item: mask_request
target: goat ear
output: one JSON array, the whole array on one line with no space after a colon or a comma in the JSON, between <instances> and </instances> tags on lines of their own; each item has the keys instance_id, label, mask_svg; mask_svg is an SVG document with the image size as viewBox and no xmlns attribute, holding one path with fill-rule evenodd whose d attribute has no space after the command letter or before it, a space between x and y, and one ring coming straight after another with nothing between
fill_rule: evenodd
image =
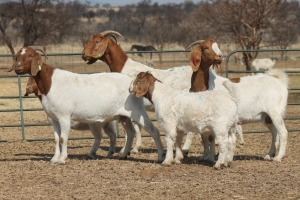
<instances>
[{"instance_id":1,"label":"goat ear","mask_svg":"<svg viewBox=\"0 0 300 200\"><path fill-rule=\"evenodd\" d=\"M148 82L142 82L144 83L140 83L138 87L136 84L134 88L135 94L137 97L141 97L145 95L148 91L150 83Z\"/></svg>"},{"instance_id":2,"label":"goat ear","mask_svg":"<svg viewBox=\"0 0 300 200\"><path fill-rule=\"evenodd\" d=\"M31 65L31 74L32 76L36 76L39 70L40 71L41 69L42 64L43 66L43 61L42 61L40 56L38 55L40 54L35 53L34 57L32 58Z\"/></svg>"},{"instance_id":3,"label":"goat ear","mask_svg":"<svg viewBox=\"0 0 300 200\"><path fill-rule=\"evenodd\" d=\"M100 58L105 52L108 46L109 40L109 39L105 37L100 41L102 42L97 43L92 51L93 52L91 56L91 57L96 58Z\"/></svg>"},{"instance_id":4,"label":"goat ear","mask_svg":"<svg viewBox=\"0 0 300 200\"><path fill-rule=\"evenodd\" d=\"M195 72L198 71L201 61L202 52L200 47L195 47L197 48L193 48L190 55L190 65L192 66L192 70Z\"/></svg>"}]
</instances>

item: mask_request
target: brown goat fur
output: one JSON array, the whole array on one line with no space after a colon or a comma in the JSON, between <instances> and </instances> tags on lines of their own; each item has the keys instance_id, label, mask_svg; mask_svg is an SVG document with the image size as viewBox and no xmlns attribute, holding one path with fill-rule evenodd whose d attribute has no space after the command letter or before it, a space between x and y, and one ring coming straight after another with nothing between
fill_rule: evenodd
<instances>
[{"instance_id":1,"label":"brown goat fur","mask_svg":"<svg viewBox=\"0 0 300 200\"><path fill-rule=\"evenodd\" d=\"M110 67L110 71L113 72L121 72L124 65L128 57L116 42L110 38L102 35L100 34L95 34L93 37L85 46L82 53L82 59L88 63L86 64L91 64L95 63L98 59L101 60L106 63Z\"/></svg>"},{"instance_id":2,"label":"brown goat fur","mask_svg":"<svg viewBox=\"0 0 300 200\"><path fill-rule=\"evenodd\" d=\"M205 40L199 45L193 48L190 54L190 65L192 66L193 72L191 80L191 87L190 91L195 92L203 91L208 90L208 85L209 77L207 72L212 65L219 65L222 63L223 57L219 55L216 54L212 47L216 40L212 39L208 39L206 40Z\"/></svg>"}]
</instances>

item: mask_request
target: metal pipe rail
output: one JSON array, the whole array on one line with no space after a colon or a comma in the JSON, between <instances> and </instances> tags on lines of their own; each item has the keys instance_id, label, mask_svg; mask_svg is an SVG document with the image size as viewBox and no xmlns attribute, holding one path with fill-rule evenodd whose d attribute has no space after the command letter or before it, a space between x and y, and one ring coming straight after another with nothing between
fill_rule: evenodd
<instances>
[{"instance_id":1,"label":"metal pipe rail","mask_svg":"<svg viewBox=\"0 0 300 200\"><path fill-rule=\"evenodd\" d=\"M19 109L0 109L0 113L19 112L20 114L20 124L10 124L6 125L0 124L0 128L11 128L16 127L21 128L21 134L22 132L21 140L33 141L54 140L51 138L43 138L31 139L25 137L25 127L35 127L50 126L50 123L41 123L37 124L31 123L26 124L24 121L24 112L32 112L43 111L42 107L40 108L27 109L23 107L23 99L21 87L21 82L23 77L30 77L27 75L20 76L16 75L9 75L5 76L1 75L0 78L17 78L18 82L18 95L12 96L0 96L0 100L3 99L7 100L8 99L19 99ZM238 50L229 53L225 58L226 72L226 77L228 77L229 73L252 73L257 71L229 70L229 58L234 54L240 52L252 52L257 50ZM151 53L155 54L162 53L189 53L189 50L177 50L173 51L171 50L169 51L126 51L127 54L141 53L145 53L147 54ZM47 55L48 57L65 56L81 56L81 53L52 53ZM265 50L258 50L264 52L271 51L300 51L300 49L263 49ZM284 120L295 121L300 120L300 117L292 116L294 117L288 117ZM285 72L291 74L296 74L300 73L300 71L294 70L290 70ZM91 137L82 137L78 138L70 138L71 140L86 139L94 139ZM244 133L264 133L269 131L263 131L258 131L249 131ZM0 54L0 57L12 57L15 55L7 54ZM300 91L300 86L295 88L289 88L289 91ZM300 102L294 102L287 105L290 106L296 106L300 105ZM300 132L300 130L287 130L290 132ZM0 139L0 141L8 141L4 139ZM35 97L25 97L28 98L37 98ZM1 132L0 135L1 137ZM118 136L121 137L123 136Z\"/></svg>"}]
</instances>

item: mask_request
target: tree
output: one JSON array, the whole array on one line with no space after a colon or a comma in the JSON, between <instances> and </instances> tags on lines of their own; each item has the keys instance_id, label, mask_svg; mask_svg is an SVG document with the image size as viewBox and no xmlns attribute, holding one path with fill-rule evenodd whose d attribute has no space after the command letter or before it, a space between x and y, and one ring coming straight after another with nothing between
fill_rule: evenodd
<instances>
[{"instance_id":1,"label":"tree","mask_svg":"<svg viewBox=\"0 0 300 200\"><path fill-rule=\"evenodd\" d=\"M285 0L242 0L238 1L234 0L211 0L211 3L200 7L199 16L211 25L210 26L215 28L215 33L218 34L229 35L232 41L239 45L242 50L259 50L261 43L267 41L266 36L273 37L270 31L272 26L276 26L276 20L280 19L279 15L287 17L288 12L282 13L279 12L288 4ZM246 69L250 71L250 57L256 58L258 52L250 53L243 53L243 57L246 65ZM288 27L287 24L281 24L281 26Z\"/></svg>"},{"instance_id":2,"label":"tree","mask_svg":"<svg viewBox=\"0 0 300 200\"><path fill-rule=\"evenodd\" d=\"M19 0L19 2L14 2L8 1L1 4L0 25L0 30L5 43L13 54L15 53L13 47L13 42L19 36L23 41L23 46L30 46L40 42L41 43L46 44L50 42L61 42L63 37L68 33L72 33L73 29L79 21L79 16L76 10L83 10L79 9L81 4L76 1L72 3L65 4L58 1L55 5L51 4L51 0ZM9 31L14 34L8 34Z\"/></svg>"},{"instance_id":3,"label":"tree","mask_svg":"<svg viewBox=\"0 0 300 200\"><path fill-rule=\"evenodd\" d=\"M5 3L0 6L0 31L2 35L2 38L4 42L7 46L12 54L14 54L13 44L12 43L12 39L14 39L14 34L12 34L12 24L14 23L15 19L13 12L14 14L15 12L16 4L12 2L7 2L9 3Z\"/></svg>"},{"instance_id":4,"label":"tree","mask_svg":"<svg viewBox=\"0 0 300 200\"><path fill-rule=\"evenodd\" d=\"M164 50L165 46L172 41L173 34L172 31L170 31L172 28L172 26L165 17L161 16L156 16L150 21L148 21L144 31L145 40L151 44L152 45L156 46L158 49L159 50ZM162 63L162 54L158 54L159 56L160 63Z\"/></svg>"}]
</instances>

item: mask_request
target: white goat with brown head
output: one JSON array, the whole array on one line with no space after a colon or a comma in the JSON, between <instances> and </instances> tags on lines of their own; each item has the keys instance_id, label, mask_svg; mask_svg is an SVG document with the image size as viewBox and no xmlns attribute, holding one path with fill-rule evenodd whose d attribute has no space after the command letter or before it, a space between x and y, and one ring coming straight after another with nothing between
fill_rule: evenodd
<instances>
[{"instance_id":1,"label":"white goat with brown head","mask_svg":"<svg viewBox=\"0 0 300 200\"><path fill-rule=\"evenodd\" d=\"M223 165L227 166L233 159L235 142L234 135L228 135L229 129L235 125L237 121L237 106L235 96L235 90L233 84L228 81L224 84L232 94L226 91L217 90L204 92L190 93L186 90L181 90L175 89L157 79L150 72L140 72L135 80L133 84L133 91L137 97L144 96L151 102L154 104L156 117L164 131L166 136L167 151L166 158L162 164L169 165L173 162L180 163L183 158L181 147L182 138L185 132L193 132L202 134L203 131L207 129L214 132L212 135L216 137L219 142L220 150L218 159L214 167L218 169ZM214 160L214 147L208 156L208 157ZM173 146L175 142L176 152L175 160L173 160Z\"/></svg>"},{"instance_id":2,"label":"white goat with brown head","mask_svg":"<svg viewBox=\"0 0 300 200\"><path fill-rule=\"evenodd\" d=\"M128 89L133 79L123 74L111 73L102 73L86 75L87 74L78 74L54 68L43 62L40 55L33 49L29 48L23 48L17 53L14 61L13 68L17 74L29 74L33 76L41 95L41 102L47 115L51 119L54 129L54 133L56 145L55 153L51 161L53 163L65 163L67 156L67 144L71 120L92 124L99 130L106 124L112 120L119 119L123 124L128 135L128 139L121 157L122 158L126 157L131 147L134 133L134 129L131 122L131 118L138 123L152 135L156 143L158 150L158 160L161 161L163 157L163 148L160 139L158 130L154 127L145 110L142 99L136 97L129 93ZM97 131L93 132L95 139L93 146L89 154L91 156L95 155L101 141L101 137Z\"/></svg>"},{"instance_id":3,"label":"white goat with brown head","mask_svg":"<svg viewBox=\"0 0 300 200\"><path fill-rule=\"evenodd\" d=\"M272 134L272 143L269 151L265 158L266 159L272 159L276 161L281 161L286 151L288 133L283 120L287 104L288 92L288 76L281 70L272 69L265 74L259 74L252 76L230 79L228 80L235 82L239 91L238 114L239 124L247 123L248 122L261 122L267 125ZM192 81L192 87L193 91L220 90L225 90L223 83L229 79L218 76L210 66L197 61L200 56L204 53L208 45L204 42L195 42L189 46L198 45L192 49L190 60L193 70L193 77L195 77ZM237 128L241 130L240 124Z\"/></svg>"},{"instance_id":4,"label":"white goat with brown head","mask_svg":"<svg viewBox=\"0 0 300 200\"><path fill-rule=\"evenodd\" d=\"M117 130L115 129L115 125L111 122L109 123L107 123L104 127L105 133L109 136L110 140L110 145L111 143L107 157L110 158L112 158L115 151L116 140L117 134ZM90 124L82 123L77 121L71 120L71 129L78 130L87 130L96 131L99 133L95 133L92 135L102 134L101 130L94 124ZM42 98L40 91L39 91L33 76L30 76L30 77L28 80L26 87L26 93L23 95L26 97L30 95L30 94L34 94L38 97L41 102ZM52 125L50 117L48 118L48 120ZM93 158L95 157L91 157L89 158Z\"/></svg>"}]
</instances>

